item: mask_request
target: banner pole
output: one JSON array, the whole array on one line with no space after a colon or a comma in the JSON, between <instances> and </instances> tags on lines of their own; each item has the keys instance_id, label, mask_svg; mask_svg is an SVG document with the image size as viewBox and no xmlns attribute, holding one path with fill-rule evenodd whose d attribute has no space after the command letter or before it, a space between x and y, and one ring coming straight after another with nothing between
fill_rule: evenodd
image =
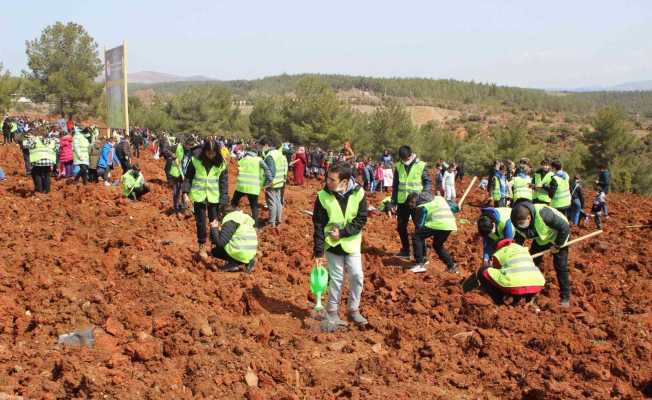
<instances>
[{"instance_id":1,"label":"banner pole","mask_svg":"<svg viewBox=\"0 0 652 400\"><path fill-rule=\"evenodd\" d=\"M127 41L124 39L123 44L124 57L123 61L124 97L124 104L125 126L125 135L129 137L129 121L128 98L128 78L127 74L128 68L128 60Z\"/></svg>"},{"instance_id":2,"label":"banner pole","mask_svg":"<svg viewBox=\"0 0 652 400\"><path fill-rule=\"evenodd\" d=\"M107 131L106 134L107 139L110 138L110 128L108 118L109 120L109 102L108 83L109 77L107 73L107 55L106 46L104 46L104 61L105 65L104 66L105 82L104 87L105 93L106 113L106 117L105 122Z\"/></svg>"}]
</instances>

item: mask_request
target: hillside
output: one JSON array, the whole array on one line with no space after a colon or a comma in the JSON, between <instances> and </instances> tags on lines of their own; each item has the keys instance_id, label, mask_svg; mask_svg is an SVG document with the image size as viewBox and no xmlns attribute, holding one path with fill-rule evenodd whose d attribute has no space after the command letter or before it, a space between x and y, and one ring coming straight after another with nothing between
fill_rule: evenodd
<instances>
[{"instance_id":1,"label":"hillside","mask_svg":"<svg viewBox=\"0 0 652 400\"><path fill-rule=\"evenodd\" d=\"M652 249L647 231L624 228L630 224L650 223L652 198L633 195L609 194L610 218L601 237L572 248L569 264L573 288L572 308L565 313L558 308L558 290L550 259L543 266L550 283L539 297L540 313L526 306L496 307L481 293L462 294L460 279L478 268L481 244L476 237L474 221L487 194L473 190L459 220L459 230L447 244L462 270L462 276L448 274L438 258L432 257L428 273L417 276L396 267L407 265L391 255L398 250L394 219L379 215L371 216L364 232L365 286L361 305L372 326L329 335L320 333L310 313L314 300L307 287L311 262L311 223L301 210L310 209L321 183L310 180L307 187L288 186L286 220L279 231L262 230L257 268L252 275L217 273L193 258L195 230L193 217L168 216L171 198L160 161L152 161L146 153L139 162L153 190L140 204L123 200L117 189L55 182L51 195L32 195L31 180L21 175L23 158L16 146L1 146L0 159L9 179L0 183L1 242L0 341L0 393L35 398L135 398L362 399L561 399L641 399L652 392L652 345L649 334L652 328ZM58 335L94 325L96 338L94 348L64 348L56 344ZM251 370L258 382L249 388L244 377ZM592 227L574 229L575 236L590 232ZM370 202L377 205L383 196L372 193Z\"/></svg>"},{"instance_id":2,"label":"hillside","mask_svg":"<svg viewBox=\"0 0 652 400\"><path fill-rule=\"evenodd\" d=\"M261 96L276 96L292 93L301 79L307 76L317 76L339 92L352 91L360 93L354 96L348 96L347 101L356 104L375 104L384 96L399 98L408 105L422 105L449 108L471 104L500 107L513 107L541 111L560 111L578 113L588 113L609 105L619 105L629 112L652 116L652 91L602 91L586 93L563 92L560 96L558 92L502 86L486 83L468 82L444 79L406 78L379 78L358 76L302 74L298 75L282 75L253 80L215 81L211 80L144 84L130 83L129 88L131 93L144 89L151 89L160 93L177 93L191 86L216 85L225 87L232 91L236 99L253 100Z\"/></svg>"}]
</instances>

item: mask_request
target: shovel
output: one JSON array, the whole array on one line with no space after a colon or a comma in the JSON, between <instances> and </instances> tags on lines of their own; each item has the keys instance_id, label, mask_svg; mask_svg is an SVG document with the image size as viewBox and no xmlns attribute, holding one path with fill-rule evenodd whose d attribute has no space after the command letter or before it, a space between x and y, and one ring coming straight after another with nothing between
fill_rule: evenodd
<instances>
[{"instance_id":1,"label":"shovel","mask_svg":"<svg viewBox=\"0 0 652 400\"><path fill-rule=\"evenodd\" d=\"M320 311L324 308L321 302L321 297L328 285L328 270L321 265L314 265L311 271L310 278L310 286L311 292L315 295L316 299L316 304L314 308L315 311Z\"/></svg>"}]
</instances>

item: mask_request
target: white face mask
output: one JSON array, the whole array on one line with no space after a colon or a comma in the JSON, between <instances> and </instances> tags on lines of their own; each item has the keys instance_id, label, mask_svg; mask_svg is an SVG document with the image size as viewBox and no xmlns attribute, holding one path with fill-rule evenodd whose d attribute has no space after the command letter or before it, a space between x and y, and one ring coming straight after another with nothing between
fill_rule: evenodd
<instances>
[{"instance_id":1,"label":"white face mask","mask_svg":"<svg viewBox=\"0 0 652 400\"><path fill-rule=\"evenodd\" d=\"M517 224L517 228L522 229L527 229L529 227L529 223L524 223L522 224Z\"/></svg>"}]
</instances>

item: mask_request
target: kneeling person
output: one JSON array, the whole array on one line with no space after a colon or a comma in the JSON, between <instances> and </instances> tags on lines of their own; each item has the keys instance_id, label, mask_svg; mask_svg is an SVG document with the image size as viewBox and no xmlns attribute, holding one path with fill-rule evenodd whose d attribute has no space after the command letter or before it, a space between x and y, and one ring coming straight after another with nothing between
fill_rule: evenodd
<instances>
[{"instance_id":1,"label":"kneeling person","mask_svg":"<svg viewBox=\"0 0 652 400\"><path fill-rule=\"evenodd\" d=\"M136 200L140 200L142 196L150 191L148 187L145 183L145 180L137 164L134 164L126 173L122 175L121 180L121 184L124 196Z\"/></svg>"},{"instance_id":2,"label":"kneeling person","mask_svg":"<svg viewBox=\"0 0 652 400\"><path fill-rule=\"evenodd\" d=\"M327 175L326 186L319 192L315 201L313 216L314 234L314 255L316 265L324 265L323 255L325 249L330 279L326 317L322 324L322 330L329 332L335 331L348 324L339 318L338 309L344 277L344 269L348 269L350 293L348 300L348 318L357 325L362 326L367 324L367 320L361 315L359 310L361 295L363 288L363 275L361 251L362 230L367 221L368 208L364 190L356 184L352 176L352 169L344 163L332 166Z\"/></svg>"},{"instance_id":3,"label":"kneeling person","mask_svg":"<svg viewBox=\"0 0 652 400\"><path fill-rule=\"evenodd\" d=\"M545 287L545 279L542 273L536 265L527 248L515 243L510 239L502 239L496 246L496 251L493 256L493 267L483 266L478 273L478 279L483 290L488 293L496 304L502 304L506 296L513 296L515 305L523 297L528 300Z\"/></svg>"},{"instance_id":4,"label":"kneeling person","mask_svg":"<svg viewBox=\"0 0 652 400\"><path fill-rule=\"evenodd\" d=\"M227 208L221 224L217 220L211 221L211 227L210 236L213 247L211 253L214 257L228 261L222 270L228 272L236 272L243 268L247 273L251 273L254 269L258 243L254 219L241 211L233 208Z\"/></svg>"},{"instance_id":5,"label":"kneeling person","mask_svg":"<svg viewBox=\"0 0 652 400\"><path fill-rule=\"evenodd\" d=\"M433 247L440 259L446 264L448 272L455 273L459 272L457 267L451 256L444 247L444 244L449 237L450 233L457 230L455 218L451 207L444 197L437 195L433 198L429 192L423 192L421 193L412 193L408 195L406 203L411 210L416 209L416 227L413 236L413 248L416 261L416 265L409 270L413 272L417 273L426 272L427 257L426 239L433 237Z\"/></svg>"}]
</instances>

